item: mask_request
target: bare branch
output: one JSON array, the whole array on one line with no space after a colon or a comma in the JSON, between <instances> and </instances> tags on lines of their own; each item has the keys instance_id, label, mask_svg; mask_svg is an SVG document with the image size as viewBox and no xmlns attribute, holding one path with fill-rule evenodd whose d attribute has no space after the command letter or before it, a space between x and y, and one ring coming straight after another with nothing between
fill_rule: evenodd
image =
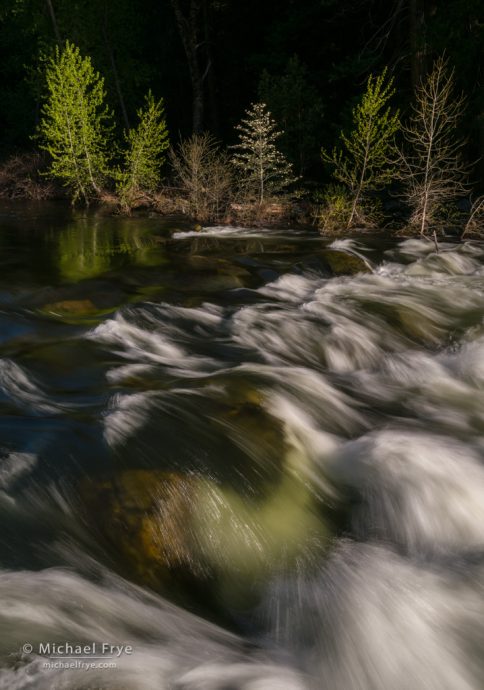
<instances>
[{"instance_id":1,"label":"bare branch","mask_svg":"<svg viewBox=\"0 0 484 690\"><path fill-rule=\"evenodd\" d=\"M422 235L426 234L431 226L435 225L438 214L442 207L469 191L468 179L469 167L463 159L461 153L466 142L456 136L455 129L464 112L465 100L463 96L455 96L453 71L448 70L447 61L441 57L435 63L432 71L425 81L421 83L416 93L416 101L412 108L412 114L409 121L402 128L406 145L400 153L400 179L404 182L405 190L404 196L412 211L410 224L418 226Z\"/></svg>"}]
</instances>

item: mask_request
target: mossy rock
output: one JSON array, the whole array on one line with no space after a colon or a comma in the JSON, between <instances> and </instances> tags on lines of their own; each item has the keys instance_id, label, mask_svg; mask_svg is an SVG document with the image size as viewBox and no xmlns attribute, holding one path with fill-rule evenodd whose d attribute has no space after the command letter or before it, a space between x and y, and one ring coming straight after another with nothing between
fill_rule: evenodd
<instances>
[{"instance_id":1,"label":"mossy rock","mask_svg":"<svg viewBox=\"0 0 484 690\"><path fill-rule=\"evenodd\" d=\"M69 300L64 300L47 304L42 307L43 312L64 316L80 316L96 314L99 310L90 299L73 299Z\"/></svg>"},{"instance_id":2,"label":"mossy rock","mask_svg":"<svg viewBox=\"0 0 484 690\"><path fill-rule=\"evenodd\" d=\"M95 516L96 527L119 555L121 561L125 563L139 581L156 588L169 580L171 574L181 569L201 579L209 573L203 570L191 546L190 522L197 482L196 478L176 473L140 469L123 471L117 475L82 483L80 492L88 515Z\"/></svg>"},{"instance_id":3,"label":"mossy rock","mask_svg":"<svg viewBox=\"0 0 484 690\"><path fill-rule=\"evenodd\" d=\"M324 258L328 264L333 274L337 276L342 275L354 275L358 273L371 273L370 269L366 262L361 258L357 256L339 251L328 250L324 254Z\"/></svg>"},{"instance_id":4,"label":"mossy rock","mask_svg":"<svg viewBox=\"0 0 484 690\"><path fill-rule=\"evenodd\" d=\"M185 284L190 287L191 290L196 290L202 292L216 292L234 289L244 287L244 284L239 276L221 273L219 274L205 273L199 273L188 281Z\"/></svg>"},{"instance_id":5,"label":"mossy rock","mask_svg":"<svg viewBox=\"0 0 484 690\"><path fill-rule=\"evenodd\" d=\"M277 571L293 567L316 544L321 551L329 536L315 505L315 500L305 481L295 475L293 469L280 477L263 497L250 497L208 478L154 470L127 470L112 478L86 483L81 490L87 514L95 517L97 527L139 581L157 589L175 582L180 586L180 576L187 582L215 582L219 598L232 606L245 606L256 587ZM298 452L291 448L289 463L295 466L301 461L294 455Z\"/></svg>"},{"instance_id":6,"label":"mossy rock","mask_svg":"<svg viewBox=\"0 0 484 690\"><path fill-rule=\"evenodd\" d=\"M187 264L193 269L197 271L208 271L221 275L227 275L241 277L241 278L250 277L250 272L243 267L232 263L226 259L210 257L201 255L190 255L187 259Z\"/></svg>"}]
</instances>

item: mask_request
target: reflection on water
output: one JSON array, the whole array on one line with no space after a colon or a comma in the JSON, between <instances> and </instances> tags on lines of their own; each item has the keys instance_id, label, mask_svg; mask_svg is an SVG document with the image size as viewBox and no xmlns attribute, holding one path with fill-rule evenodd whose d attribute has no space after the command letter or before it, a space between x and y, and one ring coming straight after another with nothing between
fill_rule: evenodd
<instances>
[{"instance_id":1,"label":"reflection on water","mask_svg":"<svg viewBox=\"0 0 484 690\"><path fill-rule=\"evenodd\" d=\"M0 689L172 690L408 690L477 690L483 686L484 591L484 246L474 243L443 245L439 254L427 241L344 240L329 244L310 233L214 228L202 236L169 220L108 217L47 206L1 208L0 339ZM46 666L39 643L132 644L134 654L122 654L110 668Z\"/></svg>"},{"instance_id":2,"label":"reflection on water","mask_svg":"<svg viewBox=\"0 0 484 690\"><path fill-rule=\"evenodd\" d=\"M57 265L61 280L73 282L96 277L120 267L128 262L140 266L158 266L163 263L163 255L153 236L148 233L146 228L135 226L125 219L119 219L116 224L107 224L105 219L89 216L67 226L56 233Z\"/></svg>"}]
</instances>

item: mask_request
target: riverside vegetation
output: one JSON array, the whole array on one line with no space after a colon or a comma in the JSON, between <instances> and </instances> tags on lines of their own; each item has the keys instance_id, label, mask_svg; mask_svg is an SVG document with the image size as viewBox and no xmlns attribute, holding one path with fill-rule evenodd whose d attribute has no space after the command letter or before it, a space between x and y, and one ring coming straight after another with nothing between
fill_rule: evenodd
<instances>
[{"instance_id":1,"label":"riverside vegetation","mask_svg":"<svg viewBox=\"0 0 484 690\"><path fill-rule=\"evenodd\" d=\"M10 159L0 172L6 194L39 198L55 194L55 181L74 203L104 202L124 214L146 206L162 213L182 213L200 223L228 222L258 224L313 221L324 235L382 226L403 229L436 239L443 229L454 228L457 234L480 233L484 220L483 196L471 197L471 167L464 157L465 143L456 132L465 111L465 98L456 93L453 71L445 59L439 57L417 87L410 115L405 121L391 103L395 92L394 79L384 70L380 75L370 75L360 99L352 109L351 123L331 152L322 147L320 156L334 180L315 195L294 171L303 169L302 161L291 161L279 147L283 132L264 102L252 103L235 129L236 143L226 149L210 133L196 133L171 147L163 101L149 92L137 113L138 123L125 131L119 143L113 112L108 108L104 79L74 44L68 41L46 61L46 95L35 139L46 158ZM261 93L269 88L267 73L261 82ZM298 71L297 60L291 68Z\"/></svg>"}]
</instances>

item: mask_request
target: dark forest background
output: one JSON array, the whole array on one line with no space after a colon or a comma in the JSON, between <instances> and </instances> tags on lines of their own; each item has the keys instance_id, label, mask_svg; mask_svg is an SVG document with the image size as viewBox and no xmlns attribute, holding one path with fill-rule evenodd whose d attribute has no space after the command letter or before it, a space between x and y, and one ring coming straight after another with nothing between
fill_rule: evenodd
<instances>
[{"instance_id":1,"label":"dark forest background","mask_svg":"<svg viewBox=\"0 0 484 690\"><path fill-rule=\"evenodd\" d=\"M264 99L287 132L285 145L299 171L316 178L321 174L320 148L332 146L340 130L347 124L351 109L363 89L367 75L388 66L397 87L395 103L406 115L414 88L436 57L444 52L455 69L456 83L469 99L462 133L469 139L469 157L474 160L484 155L484 0L242 0L0 0L0 154L4 156L34 147L31 138L39 118L43 88L42 56L49 55L56 43L69 39L91 56L96 68L105 76L109 99L121 129L129 127L147 89L164 98L172 142L194 131L210 131L226 143L233 143L233 128L251 102Z\"/></svg>"}]
</instances>

